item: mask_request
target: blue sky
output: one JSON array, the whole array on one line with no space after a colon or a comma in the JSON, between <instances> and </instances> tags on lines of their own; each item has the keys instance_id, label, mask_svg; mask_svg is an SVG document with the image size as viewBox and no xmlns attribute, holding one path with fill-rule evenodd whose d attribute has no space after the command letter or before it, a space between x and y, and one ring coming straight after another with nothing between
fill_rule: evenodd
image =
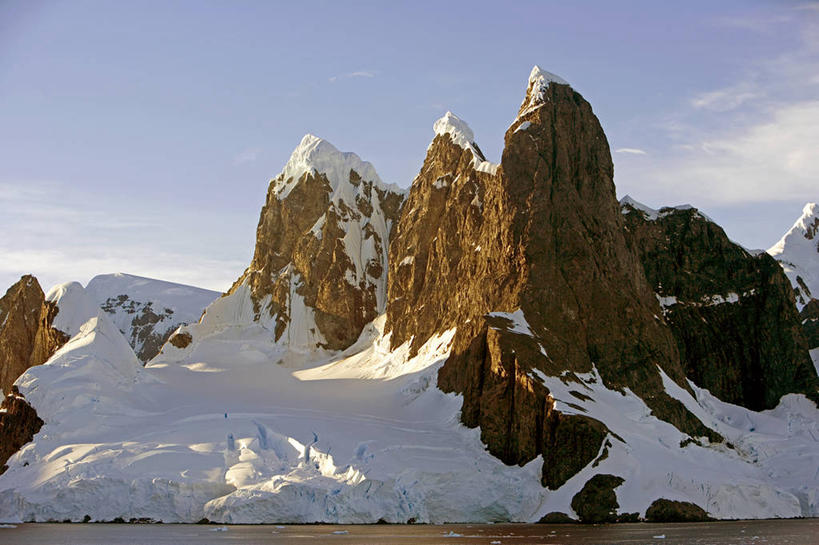
<instances>
[{"instance_id":1,"label":"blue sky","mask_svg":"<svg viewBox=\"0 0 819 545\"><path fill-rule=\"evenodd\" d=\"M0 1L0 255L0 287L8 286L24 273L36 273L44 287L70 280L88 281L94 274L121 271L226 290L252 257L256 225L269 179L279 172L304 133L311 132L374 163L383 180L407 187L419 169L436 119L449 109L468 122L489 159L499 161L504 132L516 114L533 64L565 77L594 107L612 146L617 190L655 207L685 203L700 207L739 242L754 249L772 246L797 218L805 202L819 200L819 3L801 2L318 2Z\"/></svg>"}]
</instances>

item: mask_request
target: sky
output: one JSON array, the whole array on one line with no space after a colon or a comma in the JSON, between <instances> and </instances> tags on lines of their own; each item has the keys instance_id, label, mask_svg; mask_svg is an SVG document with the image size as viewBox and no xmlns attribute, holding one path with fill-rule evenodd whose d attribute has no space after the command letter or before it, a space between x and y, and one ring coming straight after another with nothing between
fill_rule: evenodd
<instances>
[{"instance_id":1,"label":"sky","mask_svg":"<svg viewBox=\"0 0 819 545\"><path fill-rule=\"evenodd\" d=\"M688 1L351 2L197 1L0 1L0 293L25 273L36 274L44 288L74 279L84 284L97 273L125 272L225 291L251 261L258 218L269 180L277 175L304 134L310 132L373 163L383 181L408 187L419 170L437 118L450 110L469 123L489 160L500 161L504 132L516 115L533 64L567 79L593 106L611 145L618 196L628 195L652 207L691 203L719 223L733 240L751 249L771 247L797 219L805 202L819 201L819 2Z\"/></svg>"}]
</instances>

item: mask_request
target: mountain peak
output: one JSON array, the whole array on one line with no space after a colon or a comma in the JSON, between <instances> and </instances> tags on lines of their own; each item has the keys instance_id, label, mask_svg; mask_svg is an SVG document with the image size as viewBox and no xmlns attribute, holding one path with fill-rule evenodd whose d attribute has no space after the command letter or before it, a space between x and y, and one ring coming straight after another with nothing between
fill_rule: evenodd
<instances>
[{"instance_id":1,"label":"mountain peak","mask_svg":"<svg viewBox=\"0 0 819 545\"><path fill-rule=\"evenodd\" d=\"M815 203L808 203L804 206L802 215L794 226L794 228L798 228L804 232L805 238L811 240L816 237L817 233L819 230L819 204Z\"/></svg>"},{"instance_id":2,"label":"mountain peak","mask_svg":"<svg viewBox=\"0 0 819 545\"><path fill-rule=\"evenodd\" d=\"M519 118L545 103L547 100L546 92L551 83L562 85L571 86L568 82L559 76L550 72L544 70L537 65L532 68L529 77L526 95L520 108L518 116Z\"/></svg>"},{"instance_id":3,"label":"mountain peak","mask_svg":"<svg viewBox=\"0 0 819 545\"><path fill-rule=\"evenodd\" d=\"M451 139L457 144L464 148L470 148L474 142L474 134L468 124L448 110L444 116L435 121L433 128L437 135L444 135L449 134Z\"/></svg>"},{"instance_id":4,"label":"mountain peak","mask_svg":"<svg viewBox=\"0 0 819 545\"><path fill-rule=\"evenodd\" d=\"M302 176L306 173L314 171L325 175L334 191L343 183L348 182L350 178L350 171L354 170L363 180L373 182L379 185L384 185L371 163L363 160L357 154L350 152L342 152L326 140L308 133L302 139L299 145L295 148L283 170L276 179L277 184L276 195L280 200L286 198Z\"/></svg>"},{"instance_id":5,"label":"mountain peak","mask_svg":"<svg viewBox=\"0 0 819 545\"><path fill-rule=\"evenodd\" d=\"M800 310L813 298L819 297L819 250L819 205L815 203L807 203L803 208L801 215L792 226L778 242L766 251L781 263L795 290L797 306Z\"/></svg>"},{"instance_id":6,"label":"mountain peak","mask_svg":"<svg viewBox=\"0 0 819 545\"><path fill-rule=\"evenodd\" d=\"M570 85L568 82L559 76L550 72L543 70L539 65L534 65L529 76L529 83L532 84L536 83L539 85L548 86L549 83L554 83L566 85Z\"/></svg>"}]
</instances>

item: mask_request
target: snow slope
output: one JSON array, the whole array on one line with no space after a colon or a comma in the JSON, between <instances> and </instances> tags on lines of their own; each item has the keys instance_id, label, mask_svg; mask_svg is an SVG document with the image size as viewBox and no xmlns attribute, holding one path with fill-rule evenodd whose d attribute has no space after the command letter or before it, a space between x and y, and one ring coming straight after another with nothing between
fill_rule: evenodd
<instances>
[{"instance_id":1,"label":"snow slope","mask_svg":"<svg viewBox=\"0 0 819 545\"><path fill-rule=\"evenodd\" d=\"M415 360L406 360L408 346L388 355L389 342L380 336L381 317L347 354L301 367L298 371L257 357L251 346L273 351L278 347L239 338L204 361L195 358L173 363L153 362L141 370L131 356L131 372L98 374L107 358L94 358L86 351L94 345L117 360L97 322L94 338L84 337L86 344L68 346L44 368L55 368L48 375L30 370L18 383L38 407L44 400L35 394L49 380L48 393L61 397L63 387L83 401L45 426L33 441L9 461L10 468L0 479L0 520L94 519L147 517L169 521L195 521L202 517L228 522L373 522L381 518L392 522L420 521L533 519L545 494L539 483L540 460L523 467L507 467L485 451L477 431L463 428L456 417L461 400L435 389L435 374L445 355L451 333L430 341ZM97 397L100 390L117 392L117 403ZM81 381L89 391L74 390Z\"/></svg>"},{"instance_id":2,"label":"snow slope","mask_svg":"<svg viewBox=\"0 0 819 545\"><path fill-rule=\"evenodd\" d=\"M68 282L51 288L45 297L46 300L56 304L59 310L52 324L53 327L72 337L78 333L83 325L90 319L97 316L101 310L86 290L77 282Z\"/></svg>"},{"instance_id":3,"label":"snow slope","mask_svg":"<svg viewBox=\"0 0 819 545\"><path fill-rule=\"evenodd\" d=\"M204 517L221 522L407 522L534 520L553 510L571 513L570 500L594 473L611 473L627 479L616 491L622 512L643 512L656 497L695 502L719 518L819 516L819 410L802 396L787 395L775 410L758 413L724 403L694 386L695 398L667 378L664 388L734 445L693 443L676 428L654 417L636 394L607 389L597 373L556 378L534 373L550 388L560 411L598 417L612 432L603 455L554 492L540 486L541 457L522 467L505 465L486 452L478 431L459 424L460 397L436 389L437 371L447 355L454 330L435 336L411 359L407 344L391 352L388 336L383 336L384 315L367 327L358 342L342 354L293 352L271 340L251 318L251 302L235 295L217 300L208 310L222 328L186 350L166 351L143 368L103 312L86 323L78 334L45 365L30 369L17 383L48 422L32 442L9 460L9 470L0 477L0 521L132 517L191 522ZM522 311L510 313L519 334L530 334ZM207 320L192 327L209 327Z\"/></svg>"},{"instance_id":4,"label":"snow slope","mask_svg":"<svg viewBox=\"0 0 819 545\"><path fill-rule=\"evenodd\" d=\"M121 273L97 275L88 283L86 290L95 303L106 311L116 327L121 331L141 360L146 361L155 355L168 336L181 325L198 322L204 309L218 297L221 293L191 286Z\"/></svg>"},{"instance_id":5,"label":"snow slope","mask_svg":"<svg viewBox=\"0 0 819 545\"><path fill-rule=\"evenodd\" d=\"M802 214L788 232L773 246L766 251L779 261L795 290L797 301L797 307L801 310L803 306L809 302L811 298L819 298L819 203L807 203L803 209Z\"/></svg>"}]
</instances>

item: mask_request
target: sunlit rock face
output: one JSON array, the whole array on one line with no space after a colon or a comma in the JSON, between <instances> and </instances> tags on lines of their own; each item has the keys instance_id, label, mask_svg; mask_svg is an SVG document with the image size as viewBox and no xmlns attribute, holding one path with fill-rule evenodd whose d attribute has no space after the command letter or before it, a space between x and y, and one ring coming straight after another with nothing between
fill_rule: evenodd
<instances>
[{"instance_id":1,"label":"sunlit rock face","mask_svg":"<svg viewBox=\"0 0 819 545\"><path fill-rule=\"evenodd\" d=\"M10 393L12 384L29 367L42 364L63 344L68 340L66 333L52 326L59 310L55 303L47 300L36 278L30 275L26 275L13 285L0 300L0 390Z\"/></svg>"},{"instance_id":2,"label":"sunlit rock face","mask_svg":"<svg viewBox=\"0 0 819 545\"><path fill-rule=\"evenodd\" d=\"M658 368L687 388L674 337L664 321L635 252L626 245L622 215L615 197L612 162L606 138L589 104L565 81L536 67L532 72L522 106L506 134L501 165L487 164L465 123L449 114L435 125L436 135L403 207L390 249L387 324L393 348L409 341L416 348L437 331L458 327L451 355L439 373L439 388L464 394L463 423L478 427L491 452L508 463L525 463L541 453L545 456L543 483L556 488L599 454L607 431L604 423L583 417L556 414L550 393L537 375L554 376L598 370L606 384L614 388L628 388L640 395L656 414L688 433L718 437L663 391Z\"/></svg>"}]
</instances>

